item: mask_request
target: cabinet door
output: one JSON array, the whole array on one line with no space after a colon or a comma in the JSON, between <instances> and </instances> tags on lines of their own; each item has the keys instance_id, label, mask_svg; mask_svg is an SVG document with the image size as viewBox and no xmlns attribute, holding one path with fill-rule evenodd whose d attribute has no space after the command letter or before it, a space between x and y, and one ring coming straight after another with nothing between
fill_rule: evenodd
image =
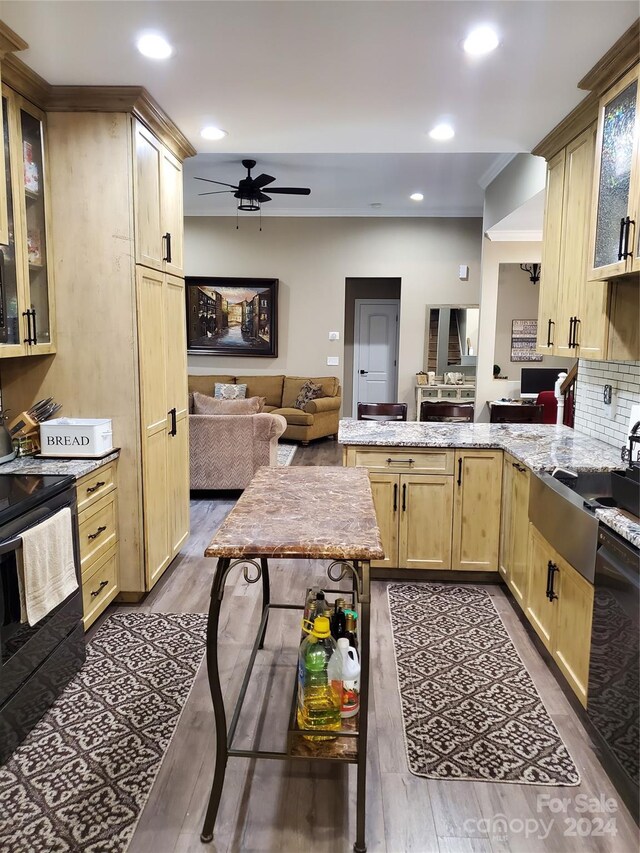
<instances>
[{"instance_id":1,"label":"cabinet door","mask_svg":"<svg viewBox=\"0 0 640 853\"><path fill-rule=\"evenodd\" d=\"M5 145L0 145L0 246L6 246L9 242L9 213L7 187L7 173L9 168L9 164L7 160ZM5 98L0 99L0 128L4 128L4 119L6 112Z\"/></svg>"},{"instance_id":2,"label":"cabinet door","mask_svg":"<svg viewBox=\"0 0 640 853\"><path fill-rule=\"evenodd\" d=\"M512 465L513 476L511 500L512 504L511 519L511 559L508 583L512 593L519 604L524 610L527 592L528 575L528 535L529 523L528 512L530 471L515 461Z\"/></svg>"},{"instance_id":3,"label":"cabinet door","mask_svg":"<svg viewBox=\"0 0 640 853\"><path fill-rule=\"evenodd\" d=\"M139 267L136 271L138 328L139 372L141 415L141 434L145 559L146 583L149 590L170 562L171 556L168 511L168 497L169 479L167 449L168 413L165 372L167 347L166 331L165 282L163 273Z\"/></svg>"},{"instance_id":4,"label":"cabinet door","mask_svg":"<svg viewBox=\"0 0 640 853\"><path fill-rule=\"evenodd\" d=\"M529 621L546 647L551 650L557 610L557 600L550 601L546 594L549 574L549 563L557 565L556 553L531 523L529 529L529 575L525 611Z\"/></svg>"},{"instance_id":5,"label":"cabinet door","mask_svg":"<svg viewBox=\"0 0 640 853\"><path fill-rule=\"evenodd\" d=\"M136 263L158 270L163 270L163 254L161 196L161 178L163 155L163 146L149 130L136 120L133 124L134 140L134 195Z\"/></svg>"},{"instance_id":6,"label":"cabinet door","mask_svg":"<svg viewBox=\"0 0 640 853\"><path fill-rule=\"evenodd\" d=\"M453 478L449 476L415 475L400 475L400 515L399 564L401 568L436 569L451 569L451 534Z\"/></svg>"},{"instance_id":7,"label":"cabinet door","mask_svg":"<svg viewBox=\"0 0 640 853\"><path fill-rule=\"evenodd\" d=\"M563 560L558 559L559 571L555 586L558 597L557 602L558 607L552 652L557 664L585 708L587 700L591 629L593 606L593 586L589 583L571 566Z\"/></svg>"},{"instance_id":8,"label":"cabinet door","mask_svg":"<svg viewBox=\"0 0 640 853\"><path fill-rule=\"evenodd\" d=\"M498 566L502 474L502 453L493 451L457 450L456 455L454 498L452 569L457 570L497 571Z\"/></svg>"},{"instance_id":9,"label":"cabinet door","mask_svg":"<svg viewBox=\"0 0 640 853\"><path fill-rule=\"evenodd\" d=\"M537 347L538 351L548 355L553 353L560 331L556 325L557 297L560 281L563 200L565 167L565 151L564 149L548 162L543 235L542 260L538 312L538 334Z\"/></svg>"},{"instance_id":10,"label":"cabinet door","mask_svg":"<svg viewBox=\"0 0 640 853\"><path fill-rule=\"evenodd\" d=\"M164 304L165 310L165 332L167 349L165 354L166 372L166 403L169 413L175 408L175 435L170 413L169 418L167 444L168 499L169 547L172 558L176 555L189 533L189 488L187 374L186 333L184 280L173 276L167 276Z\"/></svg>"},{"instance_id":11,"label":"cabinet door","mask_svg":"<svg viewBox=\"0 0 640 853\"><path fill-rule=\"evenodd\" d=\"M510 576L513 548L513 526L512 522L513 506L513 484L514 476L513 459L505 452L503 462L502 495L500 539L499 570L503 578L508 582Z\"/></svg>"},{"instance_id":12,"label":"cabinet door","mask_svg":"<svg viewBox=\"0 0 640 853\"><path fill-rule=\"evenodd\" d=\"M371 561L372 567L386 567L395 568L399 567L398 556L398 541L399 475L371 472L369 474L377 521L385 554L385 559Z\"/></svg>"},{"instance_id":13,"label":"cabinet door","mask_svg":"<svg viewBox=\"0 0 640 853\"><path fill-rule=\"evenodd\" d=\"M164 241L163 254L165 270L170 274L181 275L184 269L183 256L183 175L182 163L163 147L161 155L161 201L162 223L161 229Z\"/></svg>"},{"instance_id":14,"label":"cabinet door","mask_svg":"<svg viewBox=\"0 0 640 853\"><path fill-rule=\"evenodd\" d=\"M633 265L621 256L624 251L623 226L627 216L634 218L638 201L632 197L632 183L637 183L638 131L638 65L627 74L601 99L598 126L590 243L590 263L589 278L595 280L605 280L629 271ZM628 248L633 255L636 231L629 234L633 242Z\"/></svg>"}]
</instances>

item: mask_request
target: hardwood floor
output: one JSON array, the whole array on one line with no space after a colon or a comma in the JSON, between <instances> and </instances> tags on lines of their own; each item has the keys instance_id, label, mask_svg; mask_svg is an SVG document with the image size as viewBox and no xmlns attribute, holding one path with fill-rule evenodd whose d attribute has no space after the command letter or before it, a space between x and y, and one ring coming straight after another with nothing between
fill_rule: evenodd
<instances>
[{"instance_id":1,"label":"hardwood floor","mask_svg":"<svg viewBox=\"0 0 640 853\"><path fill-rule=\"evenodd\" d=\"M634 853L638 850L638 830L594 755L586 733L556 681L539 656L499 586L488 587L515 644L580 771L583 781L579 787L558 789L518 785L427 780L410 775L406 764L402 723L386 594L386 582L373 582L372 644L367 811L368 851L442 853ZM202 845L199 836L212 778L215 750L212 707L203 663L131 844L128 853L221 853L225 851L272 851L280 853L351 851L355 833L355 768L324 764L230 759L213 845ZM269 624L265 652L260 654L241 720L237 745L254 743L281 749L296 660L297 615L275 610ZM138 609L160 612L206 612L214 562L203 557L204 548L235 501L236 494L218 494L191 501L191 536L182 553ZM221 620L220 643L221 676L228 708L234 704L258 621L259 585L248 586L236 570L228 581ZM278 560L271 564L272 601L301 600L306 587L315 581L326 583L323 563ZM619 804L613 817L617 835L579 837L568 834L567 817L592 819L597 815L577 813L576 795L615 797ZM295 465L341 464L341 447L334 442L328 440L297 451ZM567 813L554 813L539 804L538 797L570 798Z\"/></svg>"}]
</instances>

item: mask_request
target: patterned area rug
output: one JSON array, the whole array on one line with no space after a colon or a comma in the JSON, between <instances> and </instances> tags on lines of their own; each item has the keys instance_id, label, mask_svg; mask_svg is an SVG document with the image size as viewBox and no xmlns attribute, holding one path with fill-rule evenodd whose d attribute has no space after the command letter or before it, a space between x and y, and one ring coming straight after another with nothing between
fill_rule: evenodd
<instances>
[{"instance_id":1,"label":"patterned area rug","mask_svg":"<svg viewBox=\"0 0 640 853\"><path fill-rule=\"evenodd\" d=\"M85 665L0 772L0 851L11 853L124 853L129 843L179 719L205 651L206 614L150 614L136 612L112 615L88 645Z\"/></svg>"},{"instance_id":2,"label":"patterned area rug","mask_svg":"<svg viewBox=\"0 0 640 853\"><path fill-rule=\"evenodd\" d=\"M516 650L487 591L479 588L426 583L389 585L388 592L409 771L426 778L505 782L536 785L573 786L580 784L580 775Z\"/></svg>"},{"instance_id":3,"label":"patterned area rug","mask_svg":"<svg viewBox=\"0 0 640 853\"><path fill-rule=\"evenodd\" d=\"M278 466L290 466L298 448L298 444L293 444L279 443L277 449Z\"/></svg>"}]
</instances>

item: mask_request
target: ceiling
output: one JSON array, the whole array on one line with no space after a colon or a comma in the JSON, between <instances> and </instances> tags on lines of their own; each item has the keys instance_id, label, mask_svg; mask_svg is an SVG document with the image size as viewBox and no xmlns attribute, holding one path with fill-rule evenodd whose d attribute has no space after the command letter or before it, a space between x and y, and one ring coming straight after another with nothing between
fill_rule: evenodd
<instances>
[{"instance_id":1,"label":"ceiling","mask_svg":"<svg viewBox=\"0 0 640 853\"><path fill-rule=\"evenodd\" d=\"M140 2L89 0L0 0L0 18L31 44L20 57L52 84L134 84L146 87L201 153L218 156L188 163L188 173L238 176L230 161L250 156L258 160L258 171L269 162L263 155L279 155L268 169L281 181L302 181L314 191L309 199L280 198L265 206L265 213L307 210L376 212L367 205L380 201L391 215L424 215L425 210L479 210L477 179L486 171L488 161L479 156L528 151L584 97L575 84L638 16L637 0L510 0L506 2L311 0L305 2L174 0ZM491 55L473 60L462 51L461 42L473 25L490 22L499 31L501 44ZM135 50L136 36L147 30L161 31L174 47L174 55L164 63L146 59ZM435 143L426 132L445 118L455 124L455 139ZM227 129L229 135L220 142L204 141L199 132L206 123ZM353 158L323 160L320 155L397 155L355 163ZM418 188L426 193L422 209L401 196ZM231 196L209 196L211 209L223 211ZM192 203L190 186L186 213L205 211L202 199ZM412 155L438 153L420 168ZM460 154L460 165L455 168L449 154ZM286 155L313 155L306 162ZM413 175L424 187L414 186Z\"/></svg>"}]
</instances>

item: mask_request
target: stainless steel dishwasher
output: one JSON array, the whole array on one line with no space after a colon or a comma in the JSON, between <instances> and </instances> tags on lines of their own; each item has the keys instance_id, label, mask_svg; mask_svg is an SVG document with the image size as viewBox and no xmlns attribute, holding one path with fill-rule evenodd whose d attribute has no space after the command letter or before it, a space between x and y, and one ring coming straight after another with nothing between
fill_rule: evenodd
<instances>
[{"instance_id":1,"label":"stainless steel dishwasher","mask_svg":"<svg viewBox=\"0 0 640 853\"><path fill-rule=\"evenodd\" d=\"M640 688L638 662L640 629L640 565L638 549L601 525L599 530L594 583L594 606L591 643L587 713L597 732L602 760L620 792L637 819L638 813L640 740L639 731Z\"/></svg>"}]
</instances>

